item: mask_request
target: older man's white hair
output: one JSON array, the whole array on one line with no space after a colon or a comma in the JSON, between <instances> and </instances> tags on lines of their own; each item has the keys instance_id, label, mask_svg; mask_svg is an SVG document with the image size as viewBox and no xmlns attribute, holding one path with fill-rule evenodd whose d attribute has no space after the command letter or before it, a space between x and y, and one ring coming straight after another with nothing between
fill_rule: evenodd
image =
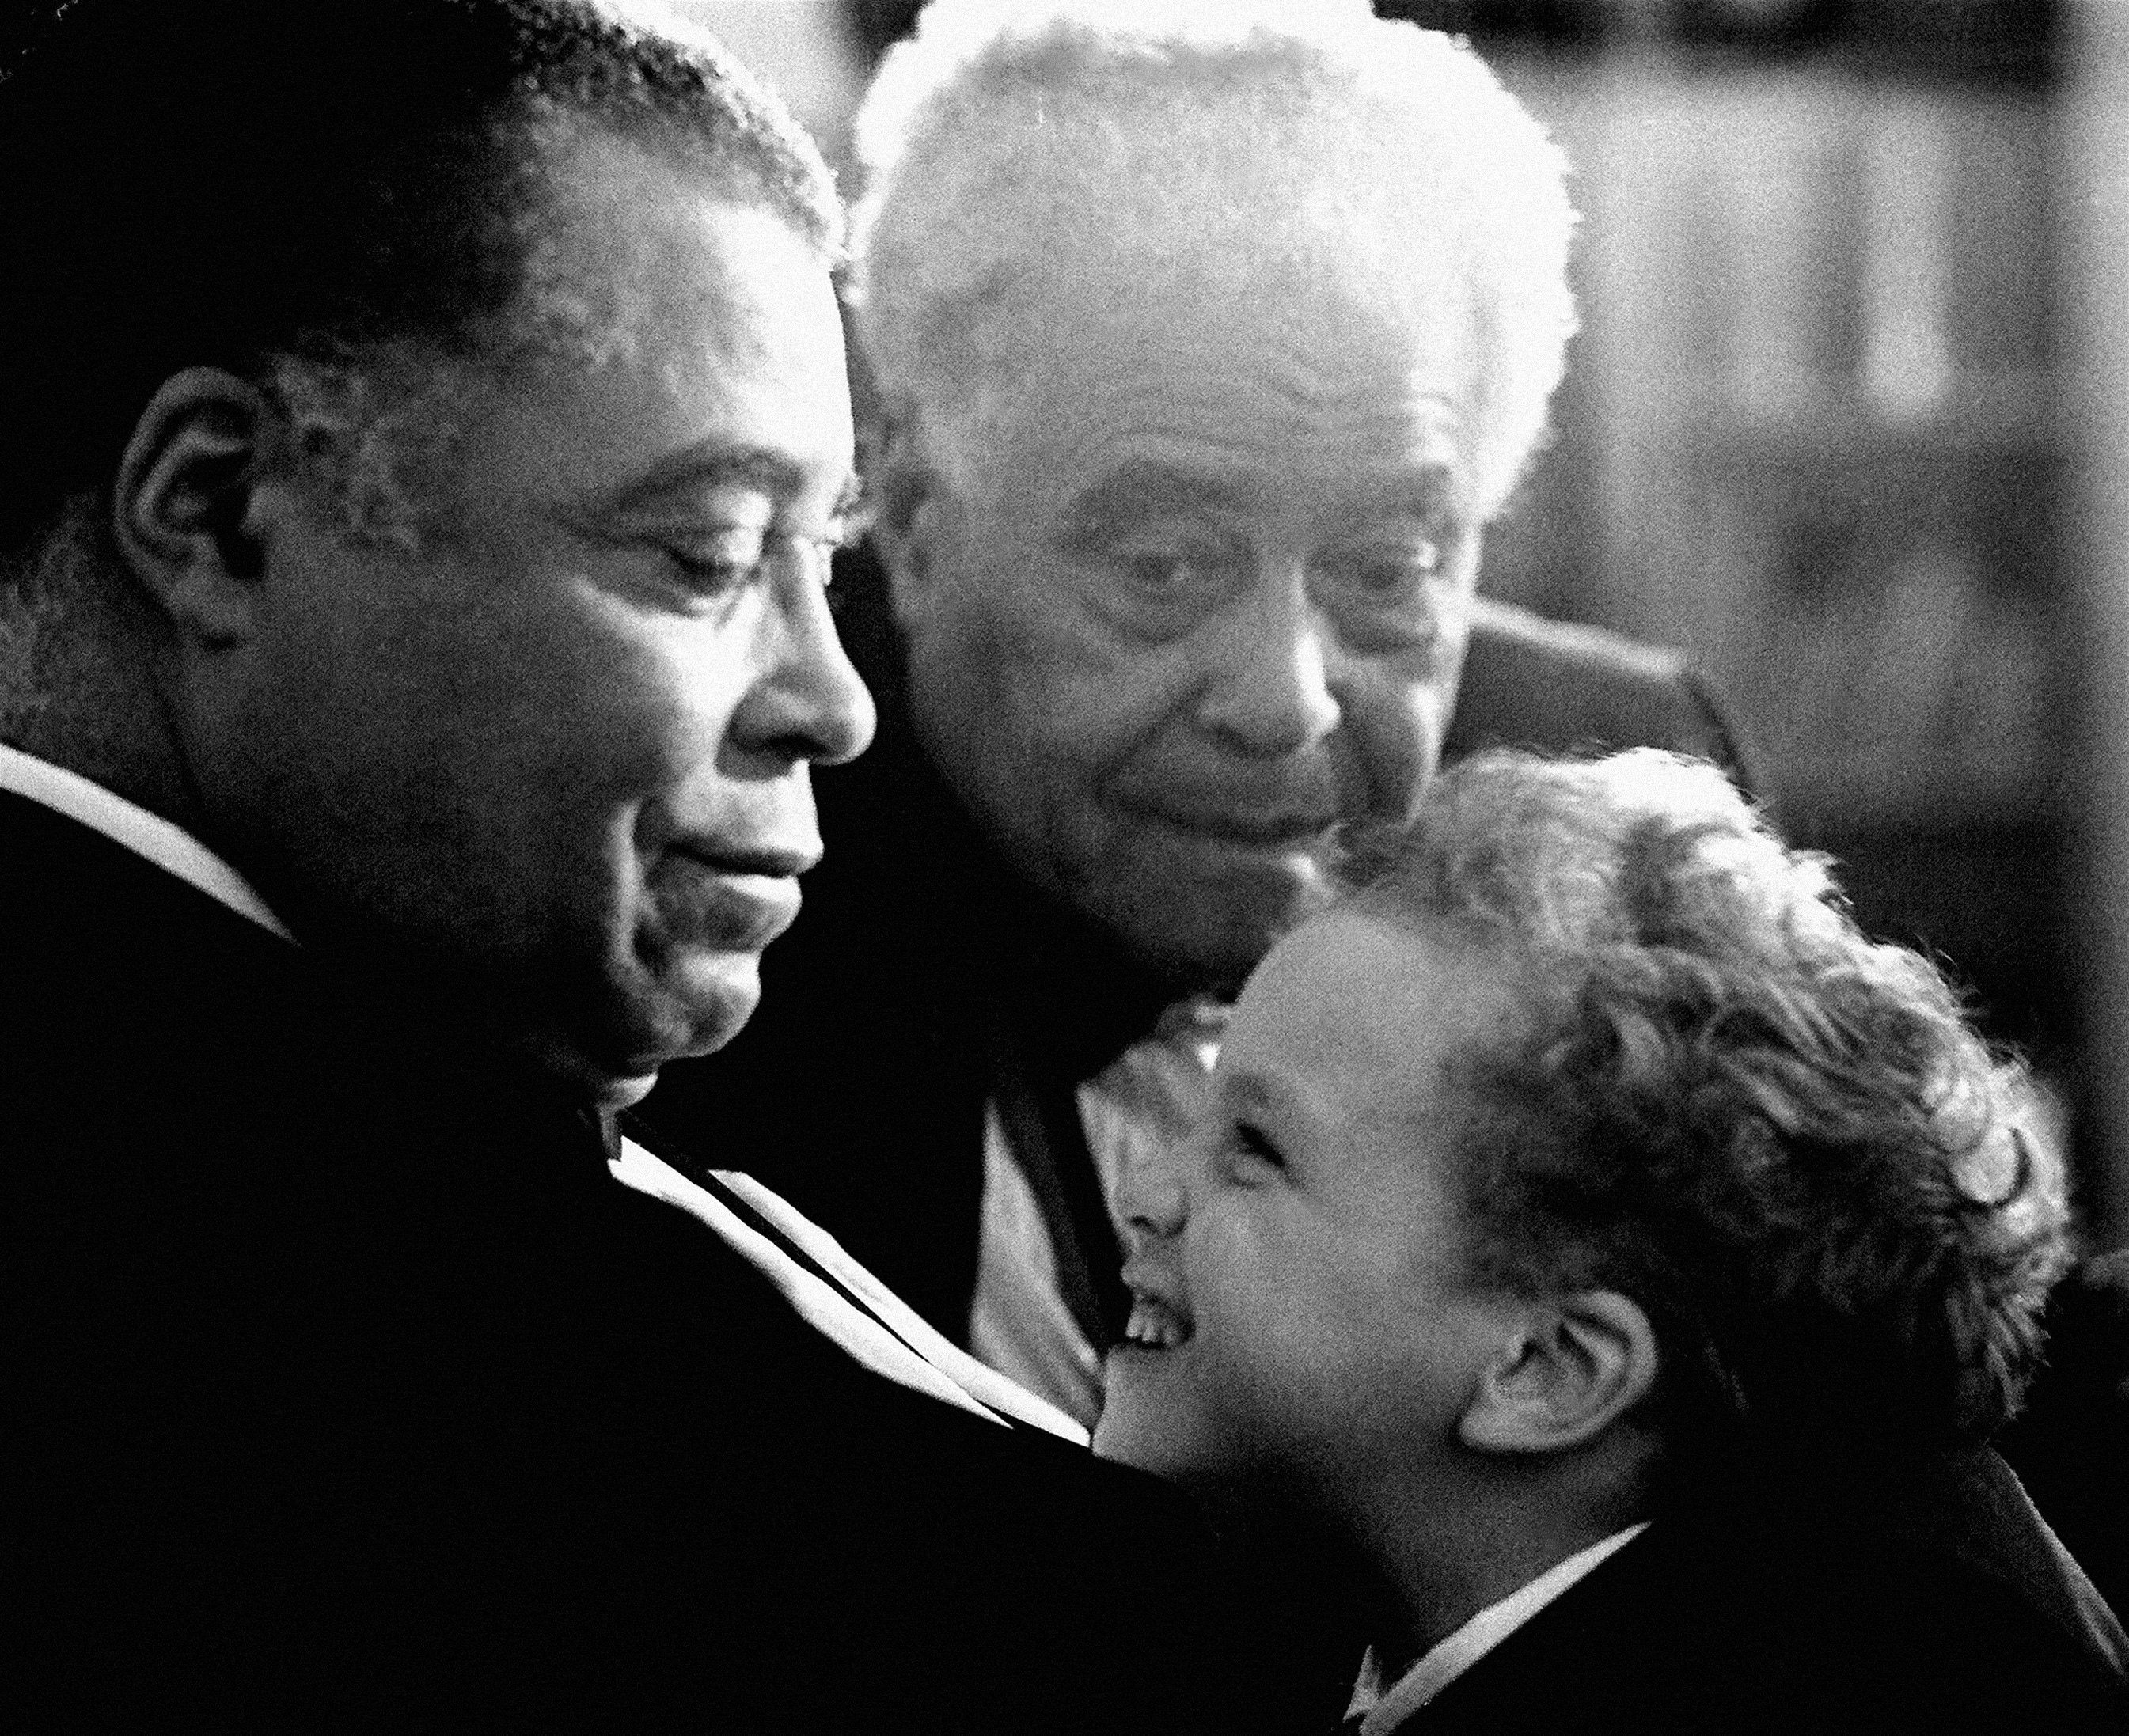
<instances>
[{"instance_id":1,"label":"older man's white hair","mask_svg":"<svg viewBox=\"0 0 2129 1736\"><path fill-rule=\"evenodd\" d=\"M1442 34L1377 19L1355 0L932 0L913 39L890 52L856 120L857 148L868 180L857 212L853 293L863 345L890 414L917 409L933 460L958 468L990 447L1015 375L1018 331L1073 297L1110 309L1156 283L1253 297L1331 285L1365 304L1421 321L1462 313L1479 340L1469 459L1480 511L1498 512L1540 435L1575 318L1565 273L1573 225L1563 159L1540 126L1469 50Z\"/></svg>"}]
</instances>

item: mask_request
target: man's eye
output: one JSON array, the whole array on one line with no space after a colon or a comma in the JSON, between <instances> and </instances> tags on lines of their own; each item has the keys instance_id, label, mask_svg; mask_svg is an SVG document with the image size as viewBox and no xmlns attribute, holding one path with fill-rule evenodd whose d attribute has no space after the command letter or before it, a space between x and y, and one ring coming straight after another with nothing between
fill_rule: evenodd
<instances>
[{"instance_id":1,"label":"man's eye","mask_svg":"<svg viewBox=\"0 0 2129 1736\"><path fill-rule=\"evenodd\" d=\"M1127 539L1102 552L1098 578L1087 593L1097 611L1126 632L1161 640L1187 630L1245 581L1245 564L1234 554L1216 547L1185 540Z\"/></svg>"},{"instance_id":2,"label":"man's eye","mask_svg":"<svg viewBox=\"0 0 2129 1736\"><path fill-rule=\"evenodd\" d=\"M1412 536L1393 545L1351 551L1333 563L1333 573L1340 587L1357 602L1376 607L1400 607L1420 603L1446 567L1453 533Z\"/></svg>"},{"instance_id":3,"label":"man's eye","mask_svg":"<svg viewBox=\"0 0 2129 1736\"><path fill-rule=\"evenodd\" d=\"M670 540L664 545L664 554L693 587L710 592L741 588L759 581L772 564L788 564L806 583L826 590L832 583L832 557L841 541L836 535L800 535L735 530L704 538Z\"/></svg>"},{"instance_id":4,"label":"man's eye","mask_svg":"<svg viewBox=\"0 0 2129 1736\"><path fill-rule=\"evenodd\" d=\"M1187 631L1248 580L1249 550L1241 539L1222 537L1216 528L1162 522L1144 523L1134 521L1121 525L1103 521L1073 529L1056 546L1079 573L1079 595L1087 608L1104 624L1126 637L1157 643Z\"/></svg>"},{"instance_id":5,"label":"man's eye","mask_svg":"<svg viewBox=\"0 0 2129 1736\"><path fill-rule=\"evenodd\" d=\"M1126 574L1140 587L1152 592L1173 591L1182 587L1204 572L1206 564L1202 558L1182 551L1146 551L1126 554L1118 563Z\"/></svg>"},{"instance_id":6,"label":"man's eye","mask_svg":"<svg viewBox=\"0 0 2129 1736\"><path fill-rule=\"evenodd\" d=\"M1152 532L1119 536L1106 552L1109 563L1128 583L1132 590L1148 601L1162 602L1197 595L1226 586L1247 564L1246 551L1219 538L1184 531Z\"/></svg>"},{"instance_id":7,"label":"man's eye","mask_svg":"<svg viewBox=\"0 0 2129 1736\"><path fill-rule=\"evenodd\" d=\"M664 544L664 553L692 586L713 591L739 587L753 582L765 554L765 539L760 531L736 526L700 537L674 540Z\"/></svg>"},{"instance_id":8,"label":"man's eye","mask_svg":"<svg viewBox=\"0 0 2129 1736\"><path fill-rule=\"evenodd\" d=\"M1441 571L1443 562L1440 545L1430 540L1390 558L1371 559L1360 564L1355 576L1362 589L1370 594L1401 598L1412 593Z\"/></svg>"}]
</instances>

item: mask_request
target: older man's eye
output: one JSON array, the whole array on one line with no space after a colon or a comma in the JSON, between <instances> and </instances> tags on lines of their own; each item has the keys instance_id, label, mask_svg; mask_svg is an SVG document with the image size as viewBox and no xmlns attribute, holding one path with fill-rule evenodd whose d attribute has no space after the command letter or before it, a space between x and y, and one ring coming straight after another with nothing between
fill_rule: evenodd
<instances>
[{"instance_id":1,"label":"older man's eye","mask_svg":"<svg viewBox=\"0 0 2129 1736\"><path fill-rule=\"evenodd\" d=\"M1462 606L1454 578L1457 532L1448 527L1437 535L1415 535L1389 546L1377 545L1341 552L1317 567L1312 580L1312 593L1339 618L1357 645L1387 649L1444 644L1445 630Z\"/></svg>"},{"instance_id":2,"label":"older man's eye","mask_svg":"<svg viewBox=\"0 0 2129 1736\"><path fill-rule=\"evenodd\" d=\"M1117 557L1117 564L1136 588L1152 594L1168 594L1187 591L1217 582L1219 559L1213 551L1184 547L1125 551Z\"/></svg>"},{"instance_id":3,"label":"older man's eye","mask_svg":"<svg viewBox=\"0 0 2129 1736\"><path fill-rule=\"evenodd\" d=\"M1431 583L1442 574L1447 564L1446 539L1441 535L1417 535L1388 547L1353 551L1332 562L1332 573L1340 587L1357 601L1377 604L1399 605L1422 599Z\"/></svg>"},{"instance_id":4,"label":"older man's eye","mask_svg":"<svg viewBox=\"0 0 2129 1736\"><path fill-rule=\"evenodd\" d=\"M1205 532L1150 526L1117 530L1098 526L1094 534L1073 539L1065 547L1081 573L1081 594L1089 609L1121 633L1150 640L1161 640L1184 633L1248 579L1247 548Z\"/></svg>"}]
</instances>

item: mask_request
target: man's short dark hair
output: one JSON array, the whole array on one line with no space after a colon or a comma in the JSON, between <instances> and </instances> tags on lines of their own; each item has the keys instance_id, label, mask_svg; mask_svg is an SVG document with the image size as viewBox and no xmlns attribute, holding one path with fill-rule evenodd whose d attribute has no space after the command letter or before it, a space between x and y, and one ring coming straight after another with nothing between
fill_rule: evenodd
<instances>
[{"instance_id":1,"label":"man's short dark hair","mask_svg":"<svg viewBox=\"0 0 2129 1736\"><path fill-rule=\"evenodd\" d=\"M1809 1436L1855 1450L1946 1443L1986 1433L2015 1410L2039 1345L2036 1312L2067 1255L2061 1166L2020 1126L2020 1075L1979 1039L1945 977L1927 958L1861 934L1817 854L1787 849L1714 768L1646 749L1597 761L1554 760L1507 752L1476 755L1438 778L1407 834L1365 844L1358 911L1464 937L1502 964L1531 1011L1518 1037L1465 1056L1450 1069L1451 1118L1473 1280L1515 1291L1600 1286L1631 1296L1651 1317L1663 1356L1657 1411L1678 1448Z\"/></svg>"},{"instance_id":2,"label":"man's short dark hair","mask_svg":"<svg viewBox=\"0 0 2129 1736\"><path fill-rule=\"evenodd\" d=\"M186 366L214 365L261 382L284 357L343 366L388 343L457 354L520 297L529 246L540 236L536 150L543 129L578 122L679 153L732 197L775 211L833 258L841 249L841 217L831 178L803 131L733 62L628 23L585 0L42 0L0 33L0 559L19 555L68 499L107 483L135 420L162 381Z\"/></svg>"}]
</instances>

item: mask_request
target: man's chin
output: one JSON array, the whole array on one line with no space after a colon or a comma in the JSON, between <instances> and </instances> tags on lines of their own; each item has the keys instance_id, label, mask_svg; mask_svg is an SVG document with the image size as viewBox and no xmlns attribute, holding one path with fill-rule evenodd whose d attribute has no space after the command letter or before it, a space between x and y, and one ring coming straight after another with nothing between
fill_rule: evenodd
<instances>
[{"instance_id":1,"label":"man's chin","mask_svg":"<svg viewBox=\"0 0 2129 1736\"><path fill-rule=\"evenodd\" d=\"M560 1081L573 1097L602 1109L622 1109L641 1101L655 1087L661 1068L674 1062L715 1052L737 1035L760 1001L758 960L752 956L724 954L707 961L688 960L684 969L669 965L655 979L642 977L622 986L618 1005L603 1029L578 1029L535 1035L529 1047L542 1070Z\"/></svg>"},{"instance_id":2,"label":"man's chin","mask_svg":"<svg viewBox=\"0 0 2129 1736\"><path fill-rule=\"evenodd\" d=\"M615 985L614 1027L610 1030L603 1058L616 1078L654 1077L659 1068L677 1060L708 1054L725 1046L742 1030L760 1001L760 954L753 952L703 950L674 951L641 962L628 978Z\"/></svg>"},{"instance_id":3,"label":"man's chin","mask_svg":"<svg viewBox=\"0 0 2129 1736\"><path fill-rule=\"evenodd\" d=\"M1299 854L1226 865L1223 872L1183 872L1186 865L1157 856L1134 863L1131 871L1087 884L1080 907L1113 935L1140 963L1183 991L1233 994L1278 939L1330 901L1331 888L1319 865Z\"/></svg>"},{"instance_id":4,"label":"man's chin","mask_svg":"<svg viewBox=\"0 0 2129 1736\"><path fill-rule=\"evenodd\" d=\"M1180 918L1157 926L1143 917L1163 915L1159 907L1133 914L1140 919L1113 926L1129 954L1180 992L1208 992L1231 998L1273 944L1303 919L1303 911L1295 901L1276 901L1257 908L1217 911L1200 907L1178 913Z\"/></svg>"},{"instance_id":5,"label":"man's chin","mask_svg":"<svg viewBox=\"0 0 2129 1736\"><path fill-rule=\"evenodd\" d=\"M661 1060L646 1060L634 1057L599 1055L570 1037L535 1033L525 1047L534 1064L570 1101L586 1108L614 1111L627 1108L646 1096L656 1083Z\"/></svg>"},{"instance_id":6,"label":"man's chin","mask_svg":"<svg viewBox=\"0 0 2129 1736\"><path fill-rule=\"evenodd\" d=\"M658 1037L648 1052L653 1068L673 1060L707 1054L724 1047L742 1030L761 1000L759 953L706 952L678 958L669 963L659 983L662 1003L656 1025Z\"/></svg>"}]
</instances>

